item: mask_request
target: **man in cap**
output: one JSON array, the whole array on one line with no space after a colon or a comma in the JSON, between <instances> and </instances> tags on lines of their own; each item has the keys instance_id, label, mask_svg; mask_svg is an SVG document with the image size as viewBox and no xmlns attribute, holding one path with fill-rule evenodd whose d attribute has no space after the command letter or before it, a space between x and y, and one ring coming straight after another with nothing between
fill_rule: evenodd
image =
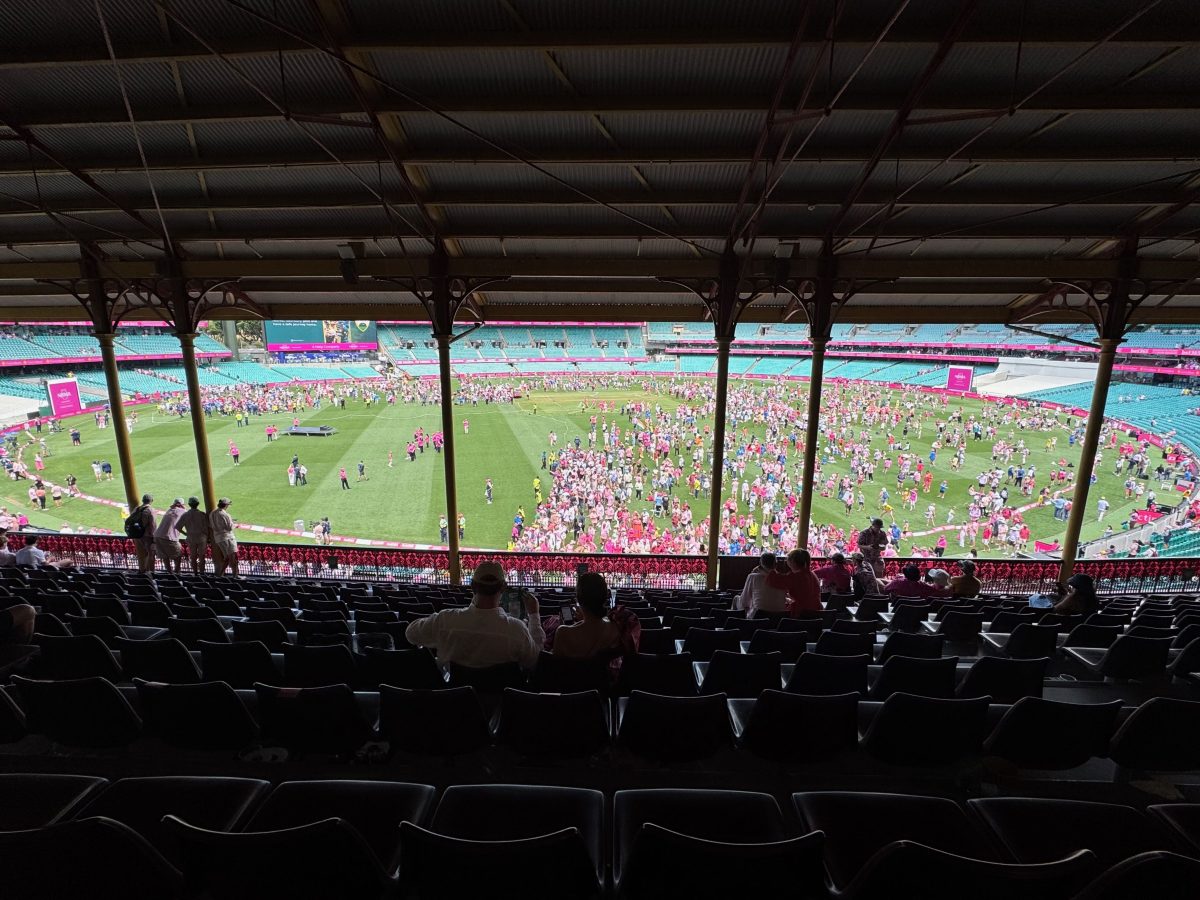
<instances>
[{"instance_id":1,"label":"man in cap","mask_svg":"<svg viewBox=\"0 0 1200 900\"><path fill-rule=\"evenodd\" d=\"M148 493L143 495L141 504L132 511L130 517L141 525L141 536L134 539L135 550L139 559L138 571L142 574L150 574L154 571L155 559L155 518L151 505L154 499L153 495Z\"/></svg>"},{"instance_id":2,"label":"man in cap","mask_svg":"<svg viewBox=\"0 0 1200 900\"><path fill-rule=\"evenodd\" d=\"M223 575L227 565L234 576L238 576L238 547L234 532L234 523L228 511L231 501L228 497L223 497L218 500L218 506L209 516L209 534L213 547L214 567L216 575Z\"/></svg>"},{"instance_id":3,"label":"man in cap","mask_svg":"<svg viewBox=\"0 0 1200 900\"><path fill-rule=\"evenodd\" d=\"M209 528L207 515L199 509L200 501L198 497L190 497L187 502L189 507L183 514L179 523L179 528L186 536L188 547L189 561L194 574L199 574L204 570L205 558L207 549Z\"/></svg>"},{"instance_id":4,"label":"man in cap","mask_svg":"<svg viewBox=\"0 0 1200 900\"><path fill-rule=\"evenodd\" d=\"M976 564L970 560L963 560L958 563L962 573L950 579L951 592L956 598L973 598L978 596L982 588L981 581L975 576Z\"/></svg>"},{"instance_id":5,"label":"man in cap","mask_svg":"<svg viewBox=\"0 0 1200 900\"><path fill-rule=\"evenodd\" d=\"M504 570L498 562L485 561L476 568L471 583L473 598L469 607L446 609L410 623L404 634L411 644L433 648L440 666L455 664L471 668L482 668L514 662L527 669L533 668L545 644L537 597L523 591L522 600L529 622L510 616L499 607L506 584Z\"/></svg>"},{"instance_id":6,"label":"man in cap","mask_svg":"<svg viewBox=\"0 0 1200 900\"><path fill-rule=\"evenodd\" d=\"M180 523L185 511L185 505L182 498L175 498L171 506L163 515L154 532L154 547L168 572L173 571L177 574L181 572L182 554Z\"/></svg>"}]
</instances>

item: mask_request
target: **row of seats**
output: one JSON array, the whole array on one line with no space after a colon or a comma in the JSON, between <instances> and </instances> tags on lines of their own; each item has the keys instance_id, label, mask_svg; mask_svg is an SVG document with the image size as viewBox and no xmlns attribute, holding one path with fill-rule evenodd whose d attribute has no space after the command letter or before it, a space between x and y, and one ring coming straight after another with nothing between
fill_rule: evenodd
<instances>
[{"instance_id":1,"label":"row of seats","mask_svg":"<svg viewBox=\"0 0 1200 900\"><path fill-rule=\"evenodd\" d=\"M5 809L0 844L7 896L16 900L78 896L176 898L196 892L209 897L295 900L374 897L627 898L827 897L1026 898L1094 900L1142 895L1160 900L1193 897L1200 870L1200 804L1160 804L1145 809L1081 801L1014 798L955 800L917 795L828 791L797 792L780 803L772 794L722 790L620 790L611 795L582 788L523 785L454 785L440 792L431 785L380 781L290 781L274 786L256 779L202 777L100 778L15 774L0 776L0 795Z\"/></svg>"}]
</instances>

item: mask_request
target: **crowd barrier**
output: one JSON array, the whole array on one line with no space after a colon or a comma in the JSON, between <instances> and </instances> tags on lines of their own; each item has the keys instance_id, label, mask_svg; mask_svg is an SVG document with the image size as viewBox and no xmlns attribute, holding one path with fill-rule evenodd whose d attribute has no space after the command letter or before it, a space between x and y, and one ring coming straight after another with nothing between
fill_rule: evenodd
<instances>
[{"instance_id":1,"label":"crowd barrier","mask_svg":"<svg viewBox=\"0 0 1200 900\"><path fill-rule=\"evenodd\" d=\"M248 542L239 542L240 571L246 575L354 581L389 581L440 584L449 582L448 552L441 550L365 549ZM700 556L618 555L567 553L523 553L467 551L461 554L461 568L466 577L483 560L498 560L506 567L511 583L546 589L572 586L581 566L603 575L612 587L637 589L694 590L705 588L708 560ZM1078 561L1075 570L1093 576L1102 595L1143 593L1194 593L1200 590L1200 558L1152 559ZM69 558L84 567L133 569L137 564L133 541L125 536L43 535L38 545L56 556ZM989 593L1028 594L1049 590L1057 581L1060 564L1054 560L996 560L978 559L976 573ZM719 564L719 587L738 591L758 561L752 557L722 557ZM918 558L889 558L884 561L887 578L899 576L905 565L916 564L923 573L938 567L957 573L954 559Z\"/></svg>"}]
</instances>

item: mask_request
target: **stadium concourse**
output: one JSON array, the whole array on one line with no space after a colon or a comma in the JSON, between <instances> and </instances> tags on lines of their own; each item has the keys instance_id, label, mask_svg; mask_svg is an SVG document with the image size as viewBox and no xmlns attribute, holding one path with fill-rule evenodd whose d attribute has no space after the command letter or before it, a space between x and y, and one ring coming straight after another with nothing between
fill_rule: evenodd
<instances>
[{"instance_id":1,"label":"stadium concourse","mask_svg":"<svg viewBox=\"0 0 1200 900\"><path fill-rule=\"evenodd\" d=\"M1192 900L1200 878L1200 499L1193 495L1200 442L1200 200L1197 0L407 0L57 0L0 6L0 318L1 526L0 558L0 898L643 900L883 900ZM819 556L860 548L852 573ZM320 439L287 436L291 427L332 429Z\"/></svg>"}]
</instances>

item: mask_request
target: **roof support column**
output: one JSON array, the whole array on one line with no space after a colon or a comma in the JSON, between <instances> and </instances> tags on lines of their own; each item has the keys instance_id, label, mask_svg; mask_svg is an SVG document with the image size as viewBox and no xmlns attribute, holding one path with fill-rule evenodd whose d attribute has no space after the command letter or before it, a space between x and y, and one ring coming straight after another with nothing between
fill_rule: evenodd
<instances>
[{"instance_id":1,"label":"roof support column","mask_svg":"<svg viewBox=\"0 0 1200 900\"><path fill-rule=\"evenodd\" d=\"M176 335L181 345L183 366L185 374L195 446L203 499L206 510L210 512L216 509L216 494L207 435L203 398L200 390L194 344L196 334L178 331Z\"/></svg>"},{"instance_id":2,"label":"roof support column","mask_svg":"<svg viewBox=\"0 0 1200 900\"><path fill-rule=\"evenodd\" d=\"M449 275L449 260L444 246L438 242L429 260L427 276L410 278L380 277L375 280L394 283L411 293L422 303L431 322L433 337L437 340L445 481L449 580L454 586L462 583L458 529L458 516L455 465L452 377L450 362L450 347L454 342L482 325L482 313L475 304L475 295L487 286L507 280L507 276L476 278ZM455 320L464 306L471 310L479 323L458 334L454 332Z\"/></svg>"},{"instance_id":3,"label":"roof support column","mask_svg":"<svg viewBox=\"0 0 1200 900\"><path fill-rule=\"evenodd\" d=\"M1087 501L1101 432L1103 428L1105 407L1115 359L1116 349L1121 342L1120 338L1101 337L1099 358L1086 428L1081 445L1072 504L1062 547L1060 582L1065 583L1071 577L1078 551L1080 533L1087 513Z\"/></svg>"},{"instance_id":4,"label":"roof support column","mask_svg":"<svg viewBox=\"0 0 1200 900\"><path fill-rule=\"evenodd\" d=\"M99 343L109 401L109 407L120 469L127 502L127 510L133 510L142 500L138 489L129 433L127 427L114 346L115 334L111 331L106 332L97 329L95 335Z\"/></svg>"},{"instance_id":5,"label":"roof support column","mask_svg":"<svg viewBox=\"0 0 1200 900\"><path fill-rule=\"evenodd\" d=\"M826 241L826 250L820 258L820 273L812 286L811 294L801 300L809 319L812 352L804 454L802 464L797 542L797 548L808 548L816 461L820 438L820 409L823 387L823 371L826 351L835 315L841 305L835 300L833 274L834 262L830 243Z\"/></svg>"}]
</instances>

